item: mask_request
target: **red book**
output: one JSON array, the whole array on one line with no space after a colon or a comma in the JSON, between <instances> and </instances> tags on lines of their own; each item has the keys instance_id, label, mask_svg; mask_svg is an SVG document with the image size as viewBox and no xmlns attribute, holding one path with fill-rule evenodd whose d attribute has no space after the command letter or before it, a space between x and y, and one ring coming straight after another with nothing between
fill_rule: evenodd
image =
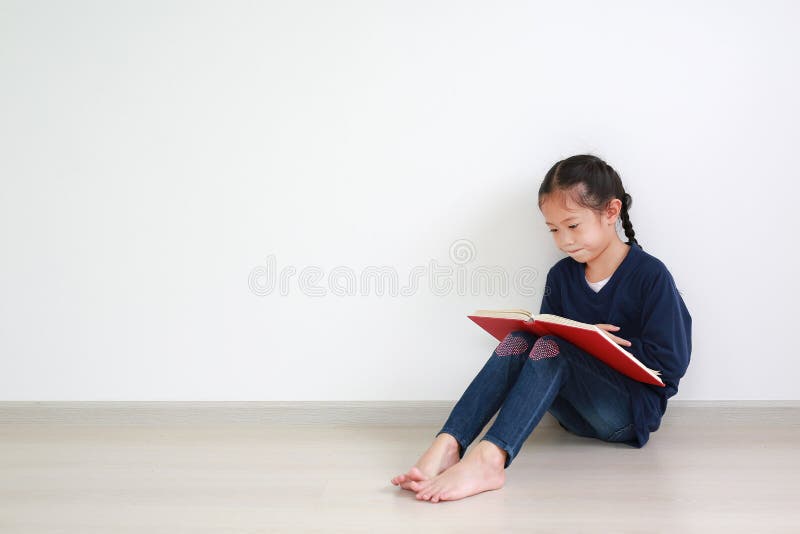
<instances>
[{"instance_id":1,"label":"red book","mask_svg":"<svg viewBox=\"0 0 800 534\"><path fill-rule=\"evenodd\" d=\"M533 315L528 311L520 309L509 310L479 310L468 317L501 342L511 331L526 330L538 336L555 335L567 340L621 373L637 381L663 387L664 383L659 377L660 371L649 369L611 338L606 331L592 324L583 323L559 316L550 314Z\"/></svg>"}]
</instances>

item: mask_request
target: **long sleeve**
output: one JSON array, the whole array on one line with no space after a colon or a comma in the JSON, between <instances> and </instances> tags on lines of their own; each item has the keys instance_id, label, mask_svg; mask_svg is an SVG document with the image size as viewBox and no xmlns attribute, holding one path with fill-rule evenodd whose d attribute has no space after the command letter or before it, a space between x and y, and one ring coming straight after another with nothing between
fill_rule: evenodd
<instances>
[{"instance_id":1,"label":"long sleeve","mask_svg":"<svg viewBox=\"0 0 800 534\"><path fill-rule=\"evenodd\" d=\"M666 387L666 398L671 397L676 393L679 380L683 377L689 365L691 352L691 317L669 271L664 268L655 275L652 284L644 289L641 319L641 337L627 338L632 344L628 350L645 365L661 372L660 376Z\"/></svg>"},{"instance_id":2,"label":"long sleeve","mask_svg":"<svg viewBox=\"0 0 800 534\"><path fill-rule=\"evenodd\" d=\"M545 284L543 291L543 295L539 314L551 314L563 316L563 310L561 300L561 293L555 282L556 277L553 273L554 271L552 267L548 272Z\"/></svg>"}]
</instances>

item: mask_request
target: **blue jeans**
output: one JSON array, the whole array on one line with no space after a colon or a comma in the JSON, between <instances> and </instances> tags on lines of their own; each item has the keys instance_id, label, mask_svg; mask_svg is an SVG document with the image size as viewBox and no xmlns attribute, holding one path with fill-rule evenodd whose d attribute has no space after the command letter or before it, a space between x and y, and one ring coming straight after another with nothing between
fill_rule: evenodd
<instances>
[{"instance_id":1,"label":"blue jeans","mask_svg":"<svg viewBox=\"0 0 800 534\"><path fill-rule=\"evenodd\" d=\"M540 336L522 330L509 333L497 347L456 404L444 425L436 435L447 432L459 442L459 455L463 458L466 449L500 408L495 422L482 439L491 442L507 452L505 468L509 466L545 412L550 412L564 429L579 436L594 438L609 442L624 442L634 439L635 435L630 397L624 381L630 379L561 337L550 335Z\"/></svg>"}]
</instances>

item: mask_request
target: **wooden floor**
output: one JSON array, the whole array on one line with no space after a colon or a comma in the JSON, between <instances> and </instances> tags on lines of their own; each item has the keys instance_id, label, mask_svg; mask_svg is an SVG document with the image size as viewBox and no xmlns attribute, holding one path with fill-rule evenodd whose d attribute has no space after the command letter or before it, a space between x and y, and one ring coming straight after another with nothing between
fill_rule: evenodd
<instances>
[{"instance_id":1,"label":"wooden floor","mask_svg":"<svg viewBox=\"0 0 800 534\"><path fill-rule=\"evenodd\" d=\"M48 423L16 417L0 418L0 533L52 533L315 532L644 532L800 532L800 412L799 408L734 410L674 408L643 449L575 436L554 424L538 426L508 471L505 487L458 501L434 503L416 500L413 493L392 485L389 479L410 467L432 439L439 425L399 426L376 424L197 423L183 424Z\"/></svg>"}]
</instances>

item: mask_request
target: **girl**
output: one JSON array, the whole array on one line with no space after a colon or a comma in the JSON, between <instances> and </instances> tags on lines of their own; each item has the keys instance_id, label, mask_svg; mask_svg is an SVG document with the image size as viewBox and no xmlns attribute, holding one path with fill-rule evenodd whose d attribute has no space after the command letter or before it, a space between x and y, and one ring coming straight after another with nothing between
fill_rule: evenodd
<instances>
[{"instance_id":1,"label":"girl","mask_svg":"<svg viewBox=\"0 0 800 534\"><path fill-rule=\"evenodd\" d=\"M669 398L675 395L691 359L691 316L666 265L639 246L628 214L632 199L625 191L617 171L594 155L576 155L556 163L547 173L539 189L538 204L558 249L568 254L548 271L540 311L598 325L646 366L660 371L665 388L632 380L558 336L537 336L522 330L511 332L499 345L460 398L428 450L408 472L392 479L393 484L415 492L417 498L435 502L458 499L504 486L506 470L546 411L550 413L566 431L583 437L621 443L640 449L659 426ZM467 455L463 452L500 408L494 424ZM615 227L619 219L628 241L622 242Z\"/></svg>"}]
</instances>

